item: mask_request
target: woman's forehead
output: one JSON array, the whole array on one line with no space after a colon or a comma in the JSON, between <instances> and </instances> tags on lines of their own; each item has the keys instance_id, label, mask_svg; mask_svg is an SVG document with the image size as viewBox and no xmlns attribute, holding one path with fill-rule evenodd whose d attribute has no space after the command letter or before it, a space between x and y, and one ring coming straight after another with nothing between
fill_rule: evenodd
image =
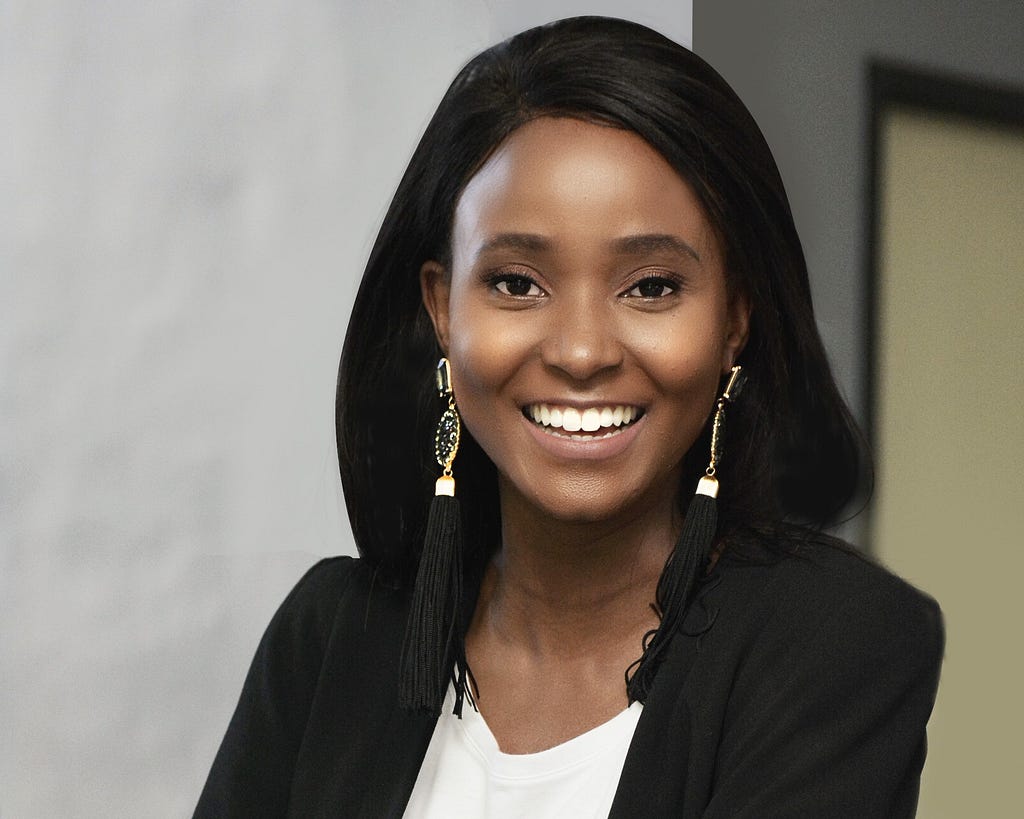
<instances>
[{"instance_id":1,"label":"woman's forehead","mask_svg":"<svg viewBox=\"0 0 1024 819\"><path fill-rule=\"evenodd\" d=\"M524 125L507 138L469 181L457 203L453 227L453 244L493 244L499 235L535 236L553 242L563 235L583 236L624 247L630 237L645 235L675 237L698 257L706 253L712 237L703 209L692 190L661 155L635 132L576 119L544 117Z\"/></svg>"}]
</instances>

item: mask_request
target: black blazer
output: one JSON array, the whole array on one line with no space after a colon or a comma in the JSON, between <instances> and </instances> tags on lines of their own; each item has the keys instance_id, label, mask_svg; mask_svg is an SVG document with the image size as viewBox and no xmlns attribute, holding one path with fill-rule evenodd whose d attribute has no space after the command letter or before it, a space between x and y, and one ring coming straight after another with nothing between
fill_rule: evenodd
<instances>
[{"instance_id":1,"label":"black blazer","mask_svg":"<svg viewBox=\"0 0 1024 819\"><path fill-rule=\"evenodd\" d=\"M706 581L659 670L632 740L610 816L633 817L850 817L913 817L925 751L925 726L934 701L943 646L941 615L934 601L860 557L830 546L802 546L795 556L755 563L724 556ZM199 801L195 817L402 817L436 720L396 708L399 657L406 616L405 598L374 583L372 568L357 559L327 558L309 570L280 607L259 645L238 704Z\"/></svg>"}]
</instances>

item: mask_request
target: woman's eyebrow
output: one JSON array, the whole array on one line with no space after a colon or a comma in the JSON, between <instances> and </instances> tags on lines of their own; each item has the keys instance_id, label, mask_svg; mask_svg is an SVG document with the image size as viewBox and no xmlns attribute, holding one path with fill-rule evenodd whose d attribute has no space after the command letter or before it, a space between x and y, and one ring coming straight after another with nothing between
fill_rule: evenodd
<instances>
[{"instance_id":1,"label":"woman's eyebrow","mask_svg":"<svg viewBox=\"0 0 1024 819\"><path fill-rule=\"evenodd\" d=\"M610 244L614 252L624 255L639 255L667 250L690 257L699 262L701 257L694 248L682 239L671 234L652 233L627 236L615 240ZM494 250L516 250L538 252L549 250L552 246L552 240L539 234L515 232L504 232L492 236L479 247L477 257Z\"/></svg>"},{"instance_id":2,"label":"woman's eyebrow","mask_svg":"<svg viewBox=\"0 0 1024 819\"><path fill-rule=\"evenodd\" d=\"M612 244L613 249L620 254L636 255L667 250L691 257L699 262L701 257L694 248L679 237L669 234L639 234L616 239Z\"/></svg>"},{"instance_id":3,"label":"woman's eyebrow","mask_svg":"<svg viewBox=\"0 0 1024 819\"><path fill-rule=\"evenodd\" d=\"M477 256L495 250L504 250L508 249L537 252L548 250L551 246L551 241L547 238L538 234L510 232L493 235L478 249Z\"/></svg>"}]
</instances>

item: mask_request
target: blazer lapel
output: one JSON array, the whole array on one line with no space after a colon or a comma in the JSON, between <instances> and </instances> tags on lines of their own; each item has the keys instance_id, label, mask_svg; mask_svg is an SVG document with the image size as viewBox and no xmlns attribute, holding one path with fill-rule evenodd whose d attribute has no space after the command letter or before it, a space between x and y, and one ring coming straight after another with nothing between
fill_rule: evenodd
<instances>
[{"instance_id":1,"label":"blazer lapel","mask_svg":"<svg viewBox=\"0 0 1024 819\"><path fill-rule=\"evenodd\" d=\"M688 609L678 632L673 636L647 698L628 752L608 819L628 819L632 817L697 816L704 806L685 805L690 765L693 724L691 704L686 694L686 681L701 646L701 640L714 624L719 610L712 591L721 584L722 575L716 570L701 583L696 597Z\"/></svg>"},{"instance_id":2,"label":"blazer lapel","mask_svg":"<svg viewBox=\"0 0 1024 819\"><path fill-rule=\"evenodd\" d=\"M379 748L376 763L367 769L367 782L363 802L357 815L363 819L401 819L405 811L436 724L437 717L424 713L411 713L395 708L381 729Z\"/></svg>"},{"instance_id":3,"label":"blazer lapel","mask_svg":"<svg viewBox=\"0 0 1024 819\"><path fill-rule=\"evenodd\" d=\"M652 817L679 816L685 791L691 742L691 714L687 700L682 696L683 682L696 654L697 637L679 633L674 636L653 684L634 733L608 819L631 819L638 816Z\"/></svg>"}]
</instances>

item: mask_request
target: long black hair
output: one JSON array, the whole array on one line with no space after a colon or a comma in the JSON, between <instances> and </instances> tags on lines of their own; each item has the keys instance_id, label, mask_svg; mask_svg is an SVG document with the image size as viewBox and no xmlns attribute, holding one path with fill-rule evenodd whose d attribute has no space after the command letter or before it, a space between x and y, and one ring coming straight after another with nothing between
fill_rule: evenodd
<instances>
[{"instance_id":1,"label":"long black hair","mask_svg":"<svg viewBox=\"0 0 1024 819\"><path fill-rule=\"evenodd\" d=\"M739 359L750 379L729 413L725 458L720 469L719 538L776 528L788 521L827 525L852 500L863 474L862 440L834 381L813 316L806 265L780 174L763 135L740 99L712 68L691 52L642 25L608 18L582 16L531 29L480 53L457 75L423 134L384 219L368 261L354 305L341 359L336 406L337 439L342 482L358 551L395 585L408 585L415 576L426 513L438 470L433 458L433 430L442 408L433 390L433 369L441 353L420 298L419 271L425 260L448 262L451 224L457 200L472 175L514 130L540 116L572 117L634 131L658 151L695 192L723 246L728 287L746 297L752 310L749 340ZM495 467L466 433L455 466L464 516L467 573L478 572L499 543L499 513ZM687 454L680 496L683 509L708 459L707 431Z\"/></svg>"}]
</instances>

